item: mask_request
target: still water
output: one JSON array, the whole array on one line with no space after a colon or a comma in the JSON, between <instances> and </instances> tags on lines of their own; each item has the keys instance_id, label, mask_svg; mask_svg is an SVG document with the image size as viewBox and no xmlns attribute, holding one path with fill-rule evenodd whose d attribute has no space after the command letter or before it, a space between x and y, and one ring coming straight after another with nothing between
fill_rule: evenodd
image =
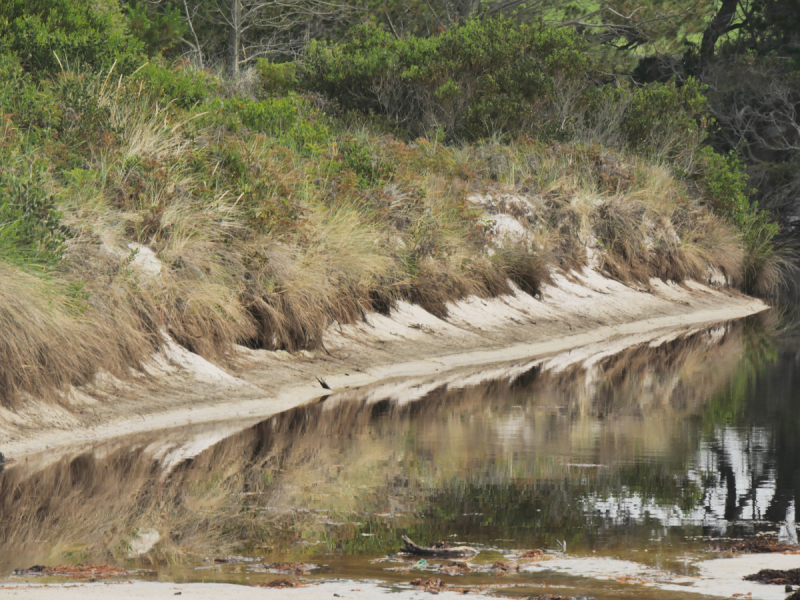
<instances>
[{"instance_id":1,"label":"still water","mask_svg":"<svg viewBox=\"0 0 800 600\"><path fill-rule=\"evenodd\" d=\"M495 595L520 596L547 592L607 598L679 598L682 594L647 589L613 578L598 582L575 572L533 568L503 575L490 566L498 560L514 562L525 550L543 549L548 557L612 557L648 565L674 575L692 575L695 561L721 539L745 537L793 529L800 513L800 350L769 333L757 318L704 330L644 342L613 355L601 348L522 364L502 365L450 374L446 378L395 381L357 390L345 390L256 424L223 423L129 437L55 455L39 454L5 469L0 475L0 576L12 578L16 568L84 562L114 564L134 570L134 577L176 581L224 581L249 584L287 577L263 571L262 562L300 561L320 566L302 579L370 579L401 587L414 578L436 576L453 585L492 585ZM396 557L402 533L423 544L444 540L481 549L470 574L442 574L442 564Z\"/></svg>"}]
</instances>

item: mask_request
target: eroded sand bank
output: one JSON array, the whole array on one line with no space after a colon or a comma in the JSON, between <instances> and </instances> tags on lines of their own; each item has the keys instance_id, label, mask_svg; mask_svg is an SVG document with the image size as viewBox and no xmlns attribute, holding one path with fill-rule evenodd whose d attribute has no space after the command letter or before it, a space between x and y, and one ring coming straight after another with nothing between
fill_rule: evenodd
<instances>
[{"instance_id":1,"label":"eroded sand bank","mask_svg":"<svg viewBox=\"0 0 800 600\"><path fill-rule=\"evenodd\" d=\"M326 333L323 350L293 354L237 348L237 355L227 364L217 366L173 343L146 368L146 373L135 373L125 381L101 374L93 384L76 389L59 398L29 399L16 409L0 408L0 452L17 458L30 453L134 433L218 420L265 418L329 393L318 383L321 377L334 391L366 385L389 378L438 374L464 366L544 357L600 343L606 343L611 353L661 332L665 335L704 325L741 318L769 308L761 300L688 281L681 285L652 280L649 289L635 289L588 270L565 277L558 275L539 300L521 292L492 300L472 298L450 305L447 319L439 319L415 305L401 304L391 315L369 314L358 325L332 325Z\"/></svg>"}]
</instances>

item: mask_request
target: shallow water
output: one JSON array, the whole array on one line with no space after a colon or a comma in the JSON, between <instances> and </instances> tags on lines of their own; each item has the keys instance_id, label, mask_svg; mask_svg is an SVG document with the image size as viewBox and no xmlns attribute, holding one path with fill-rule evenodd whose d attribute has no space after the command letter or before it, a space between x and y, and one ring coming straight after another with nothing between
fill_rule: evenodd
<instances>
[{"instance_id":1,"label":"shallow water","mask_svg":"<svg viewBox=\"0 0 800 600\"><path fill-rule=\"evenodd\" d=\"M11 570L36 564L105 563L137 569L135 576L146 579L255 583L287 576L263 571L262 562L299 561L321 565L302 579L349 578L403 585L415 578L436 576L455 586L494 585L496 594L511 596L552 593L609 598L685 598L684 594L643 587L620 571L581 576L613 564L585 562L558 570L520 558L521 573L504 574L490 567L498 560L513 562L526 550L543 548L555 567L569 557L614 558L653 567L652 572L637 579L663 579L694 574L709 545L726 539L778 533L781 521L797 521L800 499L800 352L768 334L758 318L702 331L648 341L611 356L602 347L527 363L461 371L441 379L405 380L340 392L257 424L223 423L124 438L55 455L36 455L0 473L0 575L22 581ZM467 575L442 574L442 563L397 557L402 533L423 544L441 540L472 545L481 550Z\"/></svg>"}]
</instances>

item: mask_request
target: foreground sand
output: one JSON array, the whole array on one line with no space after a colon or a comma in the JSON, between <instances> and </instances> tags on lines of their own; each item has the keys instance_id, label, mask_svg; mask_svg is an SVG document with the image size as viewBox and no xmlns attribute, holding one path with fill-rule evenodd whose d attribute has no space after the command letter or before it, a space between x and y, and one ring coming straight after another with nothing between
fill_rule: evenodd
<instances>
[{"instance_id":1,"label":"foreground sand","mask_svg":"<svg viewBox=\"0 0 800 600\"><path fill-rule=\"evenodd\" d=\"M48 599L71 600L97 599L110 600L126 600L145 599L152 600L167 599L174 600L178 594L183 598L195 600L248 600L252 599L267 600L309 600L328 599L336 597L355 599L386 597L395 600L407 600L431 595L409 590L396 593L376 585L350 582L335 582L303 588L287 589L273 589L224 584L183 584L134 582L130 583L97 583L54 585L0 585L0 596L30 600ZM435 596L442 599L464 598L463 594L443 592Z\"/></svg>"},{"instance_id":2,"label":"foreground sand","mask_svg":"<svg viewBox=\"0 0 800 600\"><path fill-rule=\"evenodd\" d=\"M768 308L761 300L688 281L681 285L652 280L649 289L635 289L588 270L565 277L558 275L539 300L521 292L492 300L472 298L450 305L447 319L439 319L415 305L402 304L389 316L369 314L358 325L334 325L326 332L324 349L293 354L237 348L237 355L226 365L215 365L173 343L146 368L146 373L134 373L125 381L101 374L93 384L72 390L62 398L30 399L17 409L0 408L0 452L13 457L140 432L222 420L265 418L328 393L318 382L318 376L336 391L356 387L395 377L441 374L458 367L547 356L598 343L608 343L609 350L620 351L619 340L635 343L637 335L652 337L657 333L685 330L752 315Z\"/></svg>"},{"instance_id":3,"label":"foreground sand","mask_svg":"<svg viewBox=\"0 0 800 600\"><path fill-rule=\"evenodd\" d=\"M754 600L783 600L787 595L782 586L761 584L742 581L743 574L753 573L765 568L788 569L800 567L800 554L757 554L709 560L697 563L699 575L682 577L629 561L583 557L566 557L537 564L534 570L558 572L567 575L619 582L627 597L635 597L637 590L652 595L654 590L677 593L686 598L722 598L739 597ZM132 582L82 583L55 585L19 584L0 584L0 596L31 600L92 600L96 599L113 600L148 599L153 600L181 597L199 600L318 600L334 598L356 599L385 597L394 600L406 600L434 597L428 593L411 589L391 589L370 583L339 580L303 588L287 589L273 589L224 584L191 584ZM464 597L462 593L441 591L435 597L444 600ZM483 598L497 597L481 594Z\"/></svg>"}]
</instances>

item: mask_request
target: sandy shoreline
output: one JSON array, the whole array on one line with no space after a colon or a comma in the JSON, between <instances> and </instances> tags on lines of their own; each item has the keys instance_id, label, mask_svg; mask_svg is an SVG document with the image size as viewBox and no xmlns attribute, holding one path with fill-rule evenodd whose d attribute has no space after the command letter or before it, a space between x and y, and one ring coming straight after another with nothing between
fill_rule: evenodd
<instances>
[{"instance_id":1,"label":"sandy shoreline","mask_svg":"<svg viewBox=\"0 0 800 600\"><path fill-rule=\"evenodd\" d=\"M783 586L762 584L743 581L742 576L765 568L790 569L800 564L800 556L791 554L755 554L695 562L699 572L697 576L680 576L638 563L610 558L576 557L567 556L535 564L528 570L545 573L559 573L567 577L595 579L599 582L617 582L628 594L647 590L679 593L699 600L705 597L742 597L754 600L782 600L786 595ZM163 599L179 596L200 600L247 600L251 599L316 600L333 597L354 599L383 597L390 594L394 600L407 600L431 597L430 593L407 587L392 587L373 581L333 580L300 588L276 589L234 584L124 581L66 583L62 584L0 583L0 595L28 600L57 598L67 600L102 599L106 600ZM445 600L464 596L461 592L442 590L436 596ZM479 597L488 597L489 588L478 592ZM536 589L536 584L529 580L522 585ZM503 581L505 585L515 586L513 581Z\"/></svg>"},{"instance_id":2,"label":"sandy shoreline","mask_svg":"<svg viewBox=\"0 0 800 600\"><path fill-rule=\"evenodd\" d=\"M229 584L187 584L136 582L83 583L50 585L34 584L10 584L0 585L0 595L27 600L51 599L56 597L60 600L80 600L97 598L106 600L151 599L173 599L179 596L193 600L248 600L252 599L267 600L312 600L333 598L354 599L389 596L394 600L406 600L427 597L431 594L414 590L394 590L371 583L348 581L337 581L302 588L282 589L262 588ZM435 597L445 599L464 598L463 594L455 592L441 592Z\"/></svg>"},{"instance_id":3,"label":"sandy shoreline","mask_svg":"<svg viewBox=\"0 0 800 600\"><path fill-rule=\"evenodd\" d=\"M101 375L94 385L72 390L66 398L48 402L30 400L21 410L0 409L0 452L17 459L28 454L140 432L232 419L251 420L266 418L330 393L319 385L318 376L337 392L393 378L439 374L469 365L482 365L549 356L604 342L617 351L647 338L746 317L769 308L760 300L691 282L681 285L652 281L650 290L634 289L590 271L567 278L559 277L540 300L523 293L489 300L473 298L451 305L448 319L439 319L414 305L402 305L389 316L375 314L366 316L362 324L330 327L323 351L296 353L257 351L241 348L235 360L226 365L214 365L174 344L142 373L125 382Z\"/></svg>"}]
</instances>

